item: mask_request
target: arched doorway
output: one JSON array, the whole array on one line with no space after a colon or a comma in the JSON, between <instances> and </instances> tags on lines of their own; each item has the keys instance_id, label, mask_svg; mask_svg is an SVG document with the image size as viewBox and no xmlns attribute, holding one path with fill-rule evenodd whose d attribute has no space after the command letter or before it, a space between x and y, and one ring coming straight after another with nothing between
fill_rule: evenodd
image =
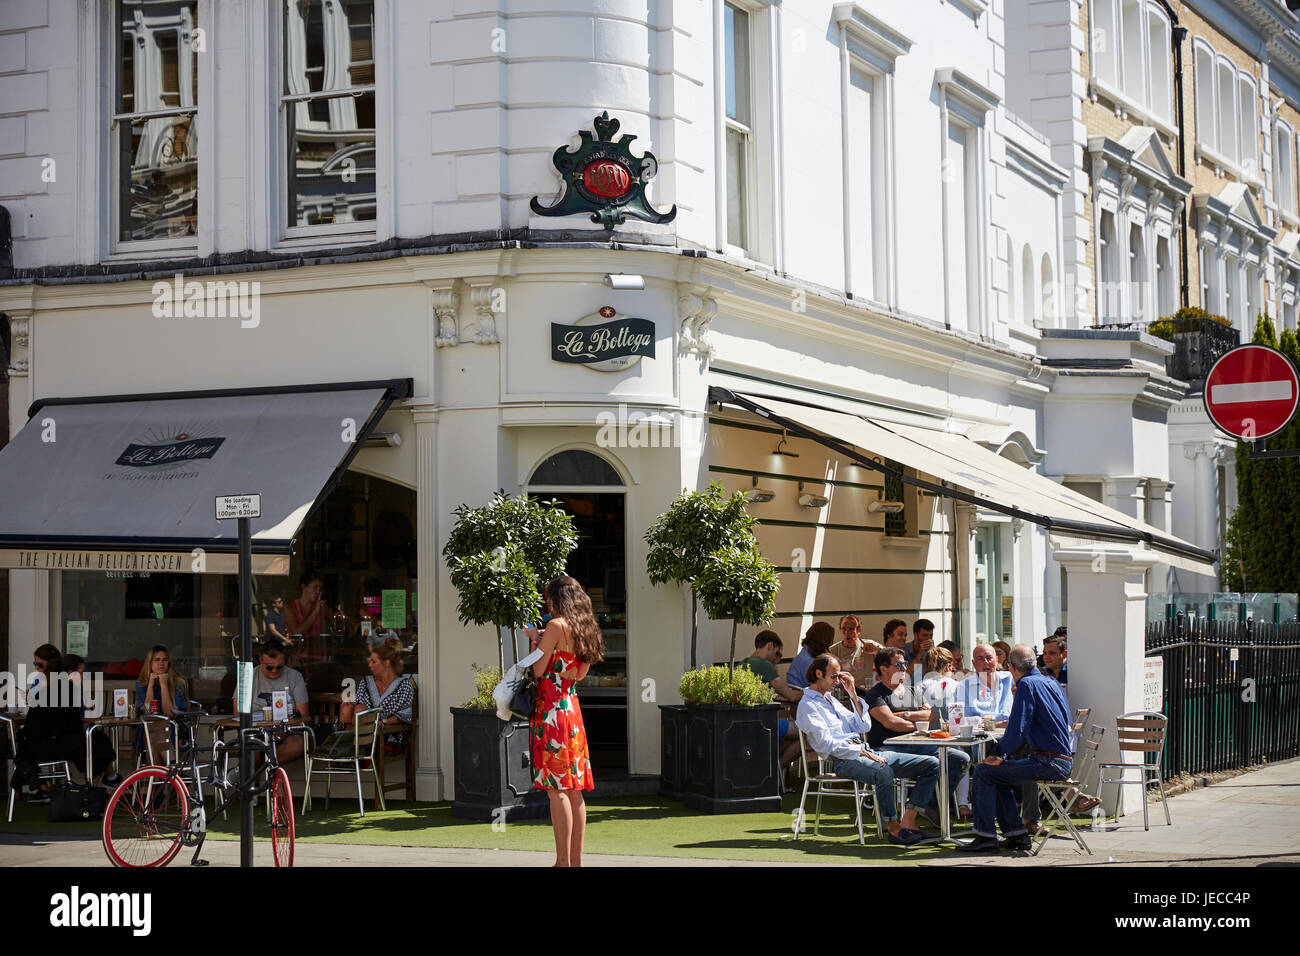
<instances>
[{"instance_id":1,"label":"arched doorway","mask_svg":"<svg viewBox=\"0 0 1300 956\"><path fill-rule=\"evenodd\" d=\"M573 448L553 453L535 468L525 488L530 495L545 500L555 499L574 520L579 544L569 558L565 570L586 588L605 642L605 661L594 665L578 688L595 776L628 773L628 636L627 619L625 495L623 478L608 461L591 451Z\"/></svg>"}]
</instances>

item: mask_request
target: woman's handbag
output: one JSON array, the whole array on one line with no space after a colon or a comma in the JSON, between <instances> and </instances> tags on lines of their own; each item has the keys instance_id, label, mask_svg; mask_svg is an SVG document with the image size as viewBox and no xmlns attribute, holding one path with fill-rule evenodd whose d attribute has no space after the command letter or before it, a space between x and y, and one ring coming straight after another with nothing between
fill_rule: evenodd
<instances>
[{"instance_id":1,"label":"woman's handbag","mask_svg":"<svg viewBox=\"0 0 1300 956\"><path fill-rule=\"evenodd\" d=\"M103 817L110 794L105 788L59 782L52 787L48 816L49 822L72 822L98 820Z\"/></svg>"},{"instance_id":2,"label":"woman's handbag","mask_svg":"<svg viewBox=\"0 0 1300 956\"><path fill-rule=\"evenodd\" d=\"M506 674L494 689L493 698L497 704L497 716L504 721L509 721L514 717L530 719L533 711L538 680L532 673L532 664L541 659L542 651L537 648L507 670Z\"/></svg>"}]
</instances>

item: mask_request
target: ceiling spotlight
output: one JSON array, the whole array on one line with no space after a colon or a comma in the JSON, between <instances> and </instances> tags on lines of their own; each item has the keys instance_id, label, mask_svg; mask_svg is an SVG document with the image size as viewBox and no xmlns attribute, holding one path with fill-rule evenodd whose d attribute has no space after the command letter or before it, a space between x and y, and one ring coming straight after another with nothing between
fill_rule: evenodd
<instances>
[{"instance_id":1,"label":"ceiling spotlight","mask_svg":"<svg viewBox=\"0 0 1300 956\"><path fill-rule=\"evenodd\" d=\"M773 454L796 458L800 457L800 454L792 451L784 450L784 446L789 442L784 428L782 431L782 437L778 445Z\"/></svg>"},{"instance_id":2,"label":"ceiling spotlight","mask_svg":"<svg viewBox=\"0 0 1300 956\"><path fill-rule=\"evenodd\" d=\"M606 274L603 281L605 285L614 290L643 290L645 286L644 278L640 275L621 274Z\"/></svg>"},{"instance_id":3,"label":"ceiling spotlight","mask_svg":"<svg viewBox=\"0 0 1300 956\"><path fill-rule=\"evenodd\" d=\"M757 475L752 476L752 488L745 492L745 498L747 502L758 503L764 503L772 501L775 497L775 492L769 489L762 489L757 486Z\"/></svg>"},{"instance_id":4,"label":"ceiling spotlight","mask_svg":"<svg viewBox=\"0 0 1300 956\"><path fill-rule=\"evenodd\" d=\"M802 507L809 508L818 509L826 507L829 502L829 498L824 496L815 495L808 493L803 493L803 482L799 481L798 488L800 492L796 502Z\"/></svg>"},{"instance_id":5,"label":"ceiling spotlight","mask_svg":"<svg viewBox=\"0 0 1300 956\"><path fill-rule=\"evenodd\" d=\"M868 505L868 512L875 513L895 514L903 512L905 506L903 502L884 501L880 500L873 500Z\"/></svg>"},{"instance_id":6,"label":"ceiling spotlight","mask_svg":"<svg viewBox=\"0 0 1300 956\"><path fill-rule=\"evenodd\" d=\"M402 443L402 438L400 434L396 432L370 432L363 443L365 447L399 447Z\"/></svg>"}]
</instances>

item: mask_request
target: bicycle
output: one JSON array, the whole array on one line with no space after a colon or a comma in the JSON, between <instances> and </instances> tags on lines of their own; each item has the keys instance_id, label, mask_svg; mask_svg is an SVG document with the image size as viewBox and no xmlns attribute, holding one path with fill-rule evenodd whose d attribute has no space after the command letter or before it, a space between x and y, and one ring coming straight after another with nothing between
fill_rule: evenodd
<instances>
[{"instance_id":1,"label":"bicycle","mask_svg":"<svg viewBox=\"0 0 1300 956\"><path fill-rule=\"evenodd\" d=\"M125 777L112 794L104 812L101 840L109 860L117 867L164 867L185 847L195 848L191 865L206 866L209 861L198 859L206 836L206 811L200 795L197 749L191 744L186 757L175 738L167 766L144 766ZM295 833L293 804L287 773L277 762L273 735L266 729L252 728L232 742L215 741L212 752L213 759L207 782L219 795L212 815L220 815L243 795L253 797L269 791L272 851L277 867L292 867ZM238 753L241 745L266 756L248 781L231 782L217 767L219 757ZM192 743L194 739L193 726L204 711L173 712L178 738L182 727Z\"/></svg>"}]
</instances>

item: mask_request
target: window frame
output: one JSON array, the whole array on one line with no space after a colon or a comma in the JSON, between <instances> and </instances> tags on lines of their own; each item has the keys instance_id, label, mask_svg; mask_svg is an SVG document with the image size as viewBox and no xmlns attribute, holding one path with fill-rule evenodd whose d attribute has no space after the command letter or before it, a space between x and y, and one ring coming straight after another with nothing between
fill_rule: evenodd
<instances>
[{"instance_id":1,"label":"window frame","mask_svg":"<svg viewBox=\"0 0 1300 956\"><path fill-rule=\"evenodd\" d=\"M1278 116L1273 123L1273 202L1282 217L1293 227L1300 225L1300 218L1297 214L1296 165L1296 156L1297 134L1287 121ZM1285 195L1280 195L1279 181L1284 181L1286 186ZM1287 152L1285 165L1281 154L1283 146Z\"/></svg>"},{"instance_id":2,"label":"window frame","mask_svg":"<svg viewBox=\"0 0 1300 956\"><path fill-rule=\"evenodd\" d=\"M1224 54L1216 50L1202 36L1193 38L1193 94L1195 101L1196 135L1194 149L1196 162L1210 161L1220 173L1227 172L1240 181L1259 187L1264 185L1260 140L1260 121L1259 82L1248 70L1240 69ZM1224 113L1223 94L1223 80L1225 72L1230 75L1232 91L1231 118ZM1248 118L1242 114L1242 87L1249 87L1252 115ZM1202 87L1202 79L1208 80L1211 93L1208 116L1202 111L1206 105ZM1213 70L1213 77L1203 77L1203 60L1206 55ZM1224 127L1230 123L1232 143L1227 145L1223 141L1230 130ZM1207 128L1213 133L1213 142L1207 141L1205 134ZM1247 142L1250 146L1250 155L1244 155Z\"/></svg>"},{"instance_id":3,"label":"window frame","mask_svg":"<svg viewBox=\"0 0 1300 956\"><path fill-rule=\"evenodd\" d=\"M281 0L270 8L274 25L271 38L274 68L271 80L274 88L272 114L276 152L272 160L275 203L270 216L272 244L289 248L298 245L331 245L341 238L351 241L378 241L390 231L387 204L390 191L385 161L380 154L391 128L386 122L390 102L385 84L381 83L382 70L391 69L391 52L387 42L388 12L385 0L372 0L373 22L370 57L374 83L303 94L287 93L286 25L289 7L297 0ZM368 94L374 95L375 217L370 220L300 226L293 224L288 206L293 159L289 154L288 110L298 103Z\"/></svg>"},{"instance_id":4,"label":"window frame","mask_svg":"<svg viewBox=\"0 0 1300 956\"><path fill-rule=\"evenodd\" d=\"M1168 41L1172 42L1172 24L1164 10L1152 0L1089 0L1089 25L1093 36L1098 28L1108 28L1107 35L1116 41L1107 45L1105 59L1098 55L1094 44L1089 40L1090 97L1095 102L1100 95L1116 104L1116 111L1130 113L1168 137L1177 136L1173 113L1174 94L1172 72L1172 54L1167 43L1163 46L1160 64L1164 70L1164 84L1170 112L1161 115L1154 102L1154 74L1156 59L1152 52L1150 23L1153 17L1161 21ZM1137 7L1138 46L1140 62L1138 69L1140 76L1133 80L1126 75L1130 67L1125 61L1125 11L1127 7ZM1104 76L1099 68L1103 62L1111 64L1113 77ZM1097 13L1103 5L1109 16L1104 18ZM1109 19L1109 24L1102 24L1102 19ZM1132 89L1135 81L1138 89Z\"/></svg>"},{"instance_id":5,"label":"window frame","mask_svg":"<svg viewBox=\"0 0 1300 956\"><path fill-rule=\"evenodd\" d=\"M723 97L723 157L722 182L727 193L724 202L725 214L723 222L725 233L721 246L727 254L742 258L756 259L758 241L757 230L757 158L756 149L757 87L754 67L756 60L755 26L756 22L755 10L744 4L728 0L722 0L724 30L721 40L723 47L722 75L724 84ZM748 85L747 98L749 121L748 126L727 115L725 100L725 87L727 83L727 45L725 32L726 12L728 8L745 14L747 56L746 69ZM741 209L744 218L743 243L734 242L729 226L731 212L730 193L730 164L727 158L727 133L738 133L744 147L744 193Z\"/></svg>"},{"instance_id":6,"label":"window frame","mask_svg":"<svg viewBox=\"0 0 1300 956\"><path fill-rule=\"evenodd\" d=\"M106 259L162 258L201 253L207 230L211 230L211 211L206 202L211 195L211 109L203 109L203 96L211 93L214 78L209 56L200 56L183 36L177 36L178 64L178 84L181 73L180 51L188 49L191 57L197 56L197 90L193 92L194 105L125 112L119 111L123 70L122 41L123 0L113 0L105 5L107 42L105 51L108 73L106 104L107 132L104 154L108 226L103 247ZM121 141L125 122L189 115L198 145L195 174L196 184L194 231L192 235L142 240L122 238L122 191L123 179ZM194 12L191 30L203 34L206 49L211 49L211 11L208 0L192 0ZM140 60L133 54L133 76Z\"/></svg>"}]
</instances>

